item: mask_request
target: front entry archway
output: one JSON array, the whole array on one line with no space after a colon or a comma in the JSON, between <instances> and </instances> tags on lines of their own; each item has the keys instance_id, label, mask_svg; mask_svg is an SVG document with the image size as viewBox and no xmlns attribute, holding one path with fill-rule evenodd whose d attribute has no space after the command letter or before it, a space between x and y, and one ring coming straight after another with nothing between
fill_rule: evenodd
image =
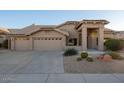
<instances>
[{"instance_id":1,"label":"front entry archway","mask_svg":"<svg viewBox=\"0 0 124 93\"><path fill-rule=\"evenodd\" d=\"M85 51L88 49L88 47L91 47L91 48L97 48L98 50L103 51L104 50L104 25L109 23L109 22L105 20L83 20L83 21L81 21L81 23L78 26L76 26L76 29L78 29L79 32L81 32L81 46L82 46L82 50ZM88 29L90 29L90 30L92 29L91 33L89 33L90 35L88 36ZM97 37L94 34L91 34L91 33L96 33L97 32ZM96 32L92 31L97 28ZM89 44L86 43L90 42ZM91 39L91 40L88 40L88 39ZM92 35L94 35L93 37ZM90 35L91 35L91 38ZM93 40L91 41L91 40ZM90 45L90 44L92 44ZM91 46L92 45L92 47ZM95 36L95 37L94 36ZM80 38L80 37L79 37ZM91 43L92 42L92 43Z\"/></svg>"},{"instance_id":2,"label":"front entry archway","mask_svg":"<svg viewBox=\"0 0 124 93\"><path fill-rule=\"evenodd\" d=\"M98 47L98 28L87 28L87 48L90 49L97 49Z\"/></svg>"}]
</instances>

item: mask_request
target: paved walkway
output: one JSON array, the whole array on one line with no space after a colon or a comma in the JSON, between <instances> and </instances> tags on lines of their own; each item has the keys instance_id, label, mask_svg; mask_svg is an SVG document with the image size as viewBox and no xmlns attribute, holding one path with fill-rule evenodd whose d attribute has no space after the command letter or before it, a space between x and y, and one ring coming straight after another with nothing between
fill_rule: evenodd
<instances>
[{"instance_id":1,"label":"paved walkway","mask_svg":"<svg viewBox=\"0 0 124 93\"><path fill-rule=\"evenodd\" d=\"M2 75L1 73L0 78L0 82L3 83L124 83L124 74L4 74Z\"/></svg>"}]
</instances>

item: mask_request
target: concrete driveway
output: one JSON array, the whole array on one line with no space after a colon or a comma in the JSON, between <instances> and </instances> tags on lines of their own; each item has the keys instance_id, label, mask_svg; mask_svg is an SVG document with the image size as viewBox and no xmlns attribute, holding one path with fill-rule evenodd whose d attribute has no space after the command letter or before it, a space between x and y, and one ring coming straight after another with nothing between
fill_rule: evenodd
<instances>
[{"instance_id":1,"label":"concrete driveway","mask_svg":"<svg viewBox=\"0 0 124 93\"><path fill-rule=\"evenodd\" d=\"M0 83L87 83L87 82L91 83L95 82L93 83L123 83L124 81L124 74L72 74L64 73L63 64L63 60L62 53L60 52L38 52L34 51L26 52L18 52L12 51L14 52L8 51L0 51Z\"/></svg>"},{"instance_id":2,"label":"concrete driveway","mask_svg":"<svg viewBox=\"0 0 124 93\"><path fill-rule=\"evenodd\" d=\"M0 55L0 74L33 74L50 73L64 73L63 64L63 60L62 53L60 52L35 52L37 51L29 52L13 52L7 51L9 52L1 52Z\"/></svg>"}]
</instances>

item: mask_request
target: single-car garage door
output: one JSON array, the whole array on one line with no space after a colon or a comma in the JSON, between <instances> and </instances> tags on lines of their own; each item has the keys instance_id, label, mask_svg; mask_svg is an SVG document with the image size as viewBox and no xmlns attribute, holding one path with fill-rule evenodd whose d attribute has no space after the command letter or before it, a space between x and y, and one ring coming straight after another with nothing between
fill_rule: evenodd
<instances>
[{"instance_id":1,"label":"single-car garage door","mask_svg":"<svg viewBox=\"0 0 124 93\"><path fill-rule=\"evenodd\" d=\"M29 50L29 44L30 46L29 42L29 38L16 38L15 41L15 50Z\"/></svg>"},{"instance_id":2,"label":"single-car garage door","mask_svg":"<svg viewBox=\"0 0 124 93\"><path fill-rule=\"evenodd\" d=\"M36 37L32 40L34 40L34 50L45 51L54 51L63 50L63 45L62 45L64 41L62 37Z\"/></svg>"}]
</instances>

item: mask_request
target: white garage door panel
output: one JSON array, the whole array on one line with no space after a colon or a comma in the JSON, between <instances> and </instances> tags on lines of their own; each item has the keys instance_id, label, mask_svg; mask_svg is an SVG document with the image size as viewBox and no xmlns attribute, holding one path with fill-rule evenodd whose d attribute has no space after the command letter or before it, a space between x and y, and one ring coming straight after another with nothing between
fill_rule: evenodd
<instances>
[{"instance_id":1,"label":"white garage door panel","mask_svg":"<svg viewBox=\"0 0 124 93\"><path fill-rule=\"evenodd\" d=\"M15 49L18 50L29 50L29 40L15 40Z\"/></svg>"},{"instance_id":2,"label":"white garage door panel","mask_svg":"<svg viewBox=\"0 0 124 93\"><path fill-rule=\"evenodd\" d=\"M51 51L62 50L63 49L62 44L63 40L61 39L62 40L59 39L55 40L57 39L52 40L48 38L45 40L44 38L41 40L42 39L38 40L34 40L34 50L47 51Z\"/></svg>"}]
</instances>

